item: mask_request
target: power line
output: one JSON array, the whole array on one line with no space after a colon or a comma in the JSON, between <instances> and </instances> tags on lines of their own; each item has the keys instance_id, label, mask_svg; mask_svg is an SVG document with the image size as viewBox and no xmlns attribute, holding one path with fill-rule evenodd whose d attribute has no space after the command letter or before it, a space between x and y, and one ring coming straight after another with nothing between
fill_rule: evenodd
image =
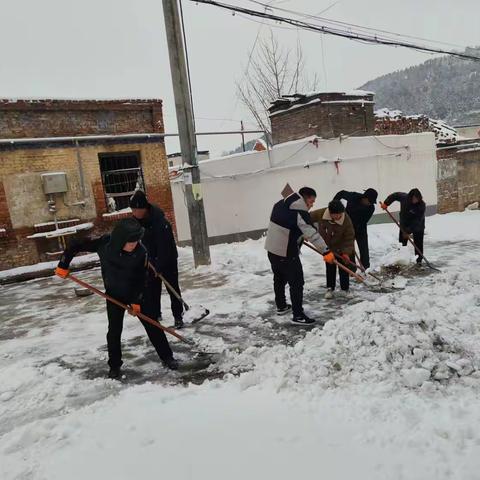
<instances>
[{"instance_id":1,"label":"power line","mask_svg":"<svg viewBox=\"0 0 480 480\"><path fill-rule=\"evenodd\" d=\"M443 54L469 60L480 61L480 57L463 53L426 46L408 42L391 39L376 35L372 35L361 32L354 32L352 28L348 30L322 25L318 25L295 19L267 13L233 5L223 3L213 0L189 0L202 4L210 5L236 13L240 13L251 16L287 24L304 29L309 31L331 35L371 44L375 44L408 48L433 54Z\"/></svg>"},{"instance_id":2,"label":"power line","mask_svg":"<svg viewBox=\"0 0 480 480\"><path fill-rule=\"evenodd\" d=\"M391 31L368 27L356 24L326 18L319 15L336 5L339 2L336 2L322 11L316 14L308 14L306 13L274 6L271 9L293 14L298 16L302 19L315 19L325 23L330 23L335 25L339 25L351 28L356 28L362 30L384 34L393 35L402 38L408 38L416 40L421 40L423 41L465 49L466 46L442 41L429 39L427 38L396 33ZM265 4L257 0L246 0L252 3L262 6Z\"/></svg>"}]
</instances>

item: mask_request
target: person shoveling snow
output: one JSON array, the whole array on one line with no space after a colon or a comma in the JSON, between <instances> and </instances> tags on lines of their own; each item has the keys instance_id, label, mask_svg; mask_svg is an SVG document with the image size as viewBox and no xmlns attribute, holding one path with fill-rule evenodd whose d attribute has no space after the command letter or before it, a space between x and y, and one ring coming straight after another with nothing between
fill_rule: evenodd
<instances>
[{"instance_id":1,"label":"person shoveling snow","mask_svg":"<svg viewBox=\"0 0 480 480\"><path fill-rule=\"evenodd\" d=\"M144 232L143 227L133 218L127 218L120 221L114 228L111 234L94 239L90 239L70 245L64 252L55 271L56 275L65 278L69 275L69 265L74 256L80 252L97 252L100 258L103 279L107 295L130 307L129 311L130 315L137 315L141 313L141 301L147 269L147 252L140 242ZM121 374L120 370L122 365L121 337L125 310L117 304L107 300L108 331L107 335L109 374L109 378L119 378ZM178 365L163 331L155 326L140 319L152 344L155 348L159 357L168 368L177 369Z\"/></svg>"}]
</instances>

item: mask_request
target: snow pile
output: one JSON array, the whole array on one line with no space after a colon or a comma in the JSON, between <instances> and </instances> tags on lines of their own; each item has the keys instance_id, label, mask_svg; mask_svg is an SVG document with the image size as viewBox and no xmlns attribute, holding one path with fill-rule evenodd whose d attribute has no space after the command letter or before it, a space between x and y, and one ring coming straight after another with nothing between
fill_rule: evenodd
<instances>
[{"instance_id":1,"label":"snow pile","mask_svg":"<svg viewBox=\"0 0 480 480\"><path fill-rule=\"evenodd\" d=\"M349 307L341 318L326 323L323 330L315 329L293 347L279 346L272 348L249 349L238 356L231 356L228 360L239 372L254 367L252 371L241 376L244 387L266 383L273 384L276 389L299 390L321 389L381 382L394 392L399 386L433 388L437 385L452 382L468 383L470 378L480 380L480 327L478 317L480 274L474 271L462 274L442 274L425 281L425 286L407 289L402 295L394 294L385 295L371 302L365 302Z\"/></svg>"},{"instance_id":2,"label":"snow pile","mask_svg":"<svg viewBox=\"0 0 480 480\"><path fill-rule=\"evenodd\" d=\"M0 362L0 478L42 480L114 478L120 480L158 476L179 479L307 478L320 471L327 479L390 480L461 480L478 478L480 463L479 401L480 397L480 274L478 255L480 232L480 211L464 212L427 218L426 254L444 273L421 272L408 278L409 286L393 294L374 293L354 283L354 305L343 300L324 301L324 265L319 255L307 250L302 254L306 280L305 307L319 319L328 320L323 329L315 328L304 336L305 328L291 325L286 317L276 317L272 297L272 277L262 240L212 246L213 264L191 272L191 249L179 248L183 291L194 312L204 303L213 313L203 321L182 331L189 338L200 339L205 348L224 347L228 350L206 374L201 385L180 386L181 373L162 370L139 322L129 318L124 323L123 337L126 383L105 380L106 367L104 302L93 297L77 300L70 285L55 277L0 288ZM373 225L369 230L373 267L403 259L397 250L398 230L393 224ZM99 269L81 273L90 284L100 282ZM190 359L178 343L172 343L176 354Z\"/></svg>"},{"instance_id":3,"label":"snow pile","mask_svg":"<svg viewBox=\"0 0 480 480\"><path fill-rule=\"evenodd\" d=\"M385 267L392 266L406 266L410 264L414 261L415 257L412 247L408 246L402 247L404 246L399 246L393 249L382 257L380 261L381 266Z\"/></svg>"},{"instance_id":4,"label":"snow pile","mask_svg":"<svg viewBox=\"0 0 480 480\"><path fill-rule=\"evenodd\" d=\"M403 117L403 112L400 110L391 110L387 108L384 108L373 111L376 118L384 118L395 119L393 120L399 119Z\"/></svg>"}]
</instances>

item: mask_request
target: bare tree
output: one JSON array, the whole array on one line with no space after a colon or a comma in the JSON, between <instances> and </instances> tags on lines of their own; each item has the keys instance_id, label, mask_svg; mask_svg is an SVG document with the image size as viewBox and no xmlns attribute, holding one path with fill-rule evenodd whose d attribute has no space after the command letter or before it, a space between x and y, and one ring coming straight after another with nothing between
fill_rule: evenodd
<instances>
[{"instance_id":1,"label":"bare tree","mask_svg":"<svg viewBox=\"0 0 480 480\"><path fill-rule=\"evenodd\" d=\"M268 112L271 102L285 95L314 90L318 87L318 79L316 75L310 77L306 71L305 60L301 46L298 41L295 49L288 49L281 46L271 30L269 36L265 39L260 40L250 55L249 62L243 79L236 83L238 97L240 101L249 111L259 126L270 135L271 128L268 116Z\"/></svg>"}]
</instances>

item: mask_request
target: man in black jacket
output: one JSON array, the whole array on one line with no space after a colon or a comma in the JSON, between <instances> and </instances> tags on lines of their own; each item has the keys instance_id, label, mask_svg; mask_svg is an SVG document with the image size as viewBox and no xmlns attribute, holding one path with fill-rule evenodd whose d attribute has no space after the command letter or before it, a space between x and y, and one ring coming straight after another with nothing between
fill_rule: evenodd
<instances>
[{"instance_id":1,"label":"man in black jacket","mask_svg":"<svg viewBox=\"0 0 480 480\"><path fill-rule=\"evenodd\" d=\"M389 195L381 205L381 208L385 210L395 201L400 202L400 222L399 241L403 246L407 245L409 236L413 233L413 241L421 253L415 252L417 256L417 264L421 264L423 258L425 219L426 205L418 188L413 188L408 194L403 192L396 192Z\"/></svg>"},{"instance_id":2,"label":"man in black jacket","mask_svg":"<svg viewBox=\"0 0 480 480\"><path fill-rule=\"evenodd\" d=\"M161 274L170 285L181 295L178 280L178 254L176 244L171 225L165 217L164 212L157 206L149 203L144 192L137 190L130 200L130 205L133 215L145 229L145 233L142 242L147 250L150 262L157 272ZM156 318L161 317L161 300L162 282L151 269L149 269L142 307L147 315ZM171 302L171 308L176 328L183 328L183 305L167 287Z\"/></svg>"},{"instance_id":3,"label":"man in black jacket","mask_svg":"<svg viewBox=\"0 0 480 480\"><path fill-rule=\"evenodd\" d=\"M274 285L275 301L278 315L282 315L293 311L292 322L296 324L311 324L316 321L308 317L303 310L303 289L304 281L303 270L299 255L303 237L310 241L324 256L324 260L329 263L333 263L334 259L333 253L329 252L326 243L314 227L308 212L315 202L316 192L312 188L304 187L297 193L292 193L275 204L272 211L265 244L274 277ZM286 303L285 288L288 282L290 292L291 306Z\"/></svg>"},{"instance_id":4,"label":"man in black jacket","mask_svg":"<svg viewBox=\"0 0 480 480\"><path fill-rule=\"evenodd\" d=\"M54 273L63 278L68 276L70 263L74 256L80 252L95 252L99 255L102 275L106 292L110 296L131 307L130 313L134 315L142 310L140 305L146 277L147 253L140 241L144 231L140 224L133 218L120 220L111 233L98 238L72 243L64 252ZM107 339L110 373L110 378L119 378L122 363L121 334L123 329L124 309L111 302L107 301L108 330ZM168 368L176 368L176 362L167 340L163 331L148 323L141 321L159 356Z\"/></svg>"},{"instance_id":5,"label":"man in black jacket","mask_svg":"<svg viewBox=\"0 0 480 480\"><path fill-rule=\"evenodd\" d=\"M346 211L352 221L354 228L356 241L359 249L361 262L365 269L370 267L367 225L374 212L378 194L376 190L372 188L368 188L364 193L352 192L342 190L335 195L334 200L347 200Z\"/></svg>"}]
</instances>

